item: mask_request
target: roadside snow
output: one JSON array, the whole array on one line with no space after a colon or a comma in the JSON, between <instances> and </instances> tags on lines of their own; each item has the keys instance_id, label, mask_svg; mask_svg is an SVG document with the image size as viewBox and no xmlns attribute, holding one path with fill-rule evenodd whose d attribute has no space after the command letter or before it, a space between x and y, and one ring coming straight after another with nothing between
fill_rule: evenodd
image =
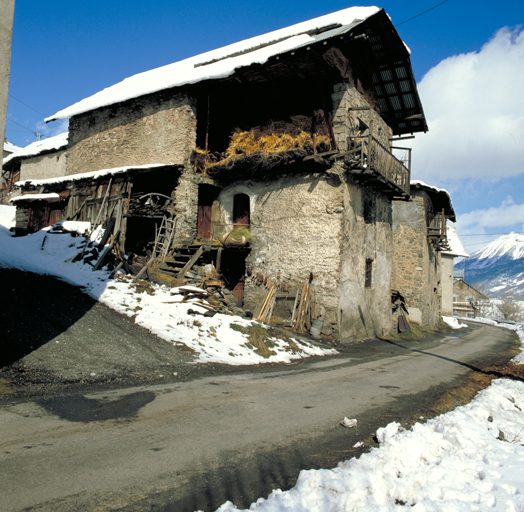
<instances>
[{"instance_id":1,"label":"roadside snow","mask_svg":"<svg viewBox=\"0 0 524 512\"><path fill-rule=\"evenodd\" d=\"M407 432L394 422L376 431L380 446L361 456L338 464L338 468L302 471L294 488L284 492L275 489L267 499L260 499L248 510L264 512L305 511L311 512L360 511L404 511L407 505L412 511L520 511L524 510L524 390L524 383L501 379L493 382L491 386L478 394L472 403L430 420L425 424L417 423ZM229 501L217 509L221 512L231 512L239 510Z\"/></svg>"},{"instance_id":2,"label":"roadside snow","mask_svg":"<svg viewBox=\"0 0 524 512\"><path fill-rule=\"evenodd\" d=\"M458 319L457 319L453 317L447 317L443 316L442 319L448 326L454 329L459 329L467 326L468 325L464 324L459 323Z\"/></svg>"},{"instance_id":3,"label":"roadside snow","mask_svg":"<svg viewBox=\"0 0 524 512\"><path fill-rule=\"evenodd\" d=\"M174 345L183 344L195 351L195 362L215 362L239 365L286 362L315 355L319 356L338 353L332 349L325 349L297 339L293 340L294 346L280 339L270 338L272 355L266 358L258 354L250 344L250 335L239 331L242 327L248 329L256 323L241 317L217 313L214 317L187 314L189 309L206 312L200 305L190 302L181 304L176 302L184 298L179 294L172 294L169 288L153 284L148 293L124 276L109 281L109 270L92 271L92 266L72 261L82 249L85 238L76 234L86 232L86 223L59 223L65 232L56 234L50 228L22 237L12 237L8 230L14 223L15 208L10 206L0 206L0 267L15 268L36 273L57 276L65 281L83 288L86 293L120 313L133 317L137 323ZM95 239L101 233L92 233L91 239Z\"/></svg>"},{"instance_id":4,"label":"roadside snow","mask_svg":"<svg viewBox=\"0 0 524 512\"><path fill-rule=\"evenodd\" d=\"M253 512L311 512L404 511L407 507L415 512L489 511L524 512L524 383L507 379L497 379L469 404L432 419L425 424L417 423L407 432L395 421L377 430L376 437L381 446L356 458L339 463L335 469L302 470L294 488L287 491L275 490L266 499L260 498L248 509ZM221 506L217 512L240 512L229 500ZM515 330L524 344L524 324L502 326ZM485 323L500 325L493 321L481 319ZM456 319L450 319L452 324L459 323ZM354 447L363 445L361 440Z\"/></svg>"}]
</instances>

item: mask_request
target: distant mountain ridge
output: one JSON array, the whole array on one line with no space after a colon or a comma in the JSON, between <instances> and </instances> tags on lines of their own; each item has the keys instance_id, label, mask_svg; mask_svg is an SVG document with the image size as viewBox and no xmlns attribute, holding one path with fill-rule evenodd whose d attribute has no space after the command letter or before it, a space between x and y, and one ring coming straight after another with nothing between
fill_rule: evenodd
<instances>
[{"instance_id":1,"label":"distant mountain ridge","mask_svg":"<svg viewBox=\"0 0 524 512\"><path fill-rule=\"evenodd\" d=\"M491 242L483 249L473 254L464 263L460 262L460 266L465 265L465 273L464 280L490 297L495 298L507 292L512 292L524 298L524 234L511 233L508 235L504 235Z\"/></svg>"}]
</instances>

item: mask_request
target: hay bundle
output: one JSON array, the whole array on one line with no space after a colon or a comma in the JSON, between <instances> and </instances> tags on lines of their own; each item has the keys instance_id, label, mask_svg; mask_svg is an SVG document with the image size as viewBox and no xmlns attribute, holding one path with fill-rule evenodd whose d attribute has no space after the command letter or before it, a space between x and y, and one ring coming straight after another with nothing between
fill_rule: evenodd
<instances>
[{"instance_id":1,"label":"hay bundle","mask_svg":"<svg viewBox=\"0 0 524 512\"><path fill-rule=\"evenodd\" d=\"M296 115L290 117L290 121L273 121L263 126L255 127L245 131L238 129L231 135L229 146L223 154L213 154L197 148L192 157L192 162L198 172L214 173L220 170L226 170L244 164L248 165L252 168L262 168L269 169L281 163L298 158L303 158L316 152L320 153L331 150L331 143L323 111L318 109L313 116Z\"/></svg>"},{"instance_id":2,"label":"hay bundle","mask_svg":"<svg viewBox=\"0 0 524 512\"><path fill-rule=\"evenodd\" d=\"M314 118L301 115L291 116L290 122L280 121L274 121L262 127L255 127L248 131L237 130L231 137L229 146L226 152L226 158L234 155L251 154L258 151L281 152L296 149L303 149L309 154L314 153L315 149L319 152L330 150L330 141L324 119L323 111L316 111ZM313 126L317 128L316 133L312 133Z\"/></svg>"}]
</instances>

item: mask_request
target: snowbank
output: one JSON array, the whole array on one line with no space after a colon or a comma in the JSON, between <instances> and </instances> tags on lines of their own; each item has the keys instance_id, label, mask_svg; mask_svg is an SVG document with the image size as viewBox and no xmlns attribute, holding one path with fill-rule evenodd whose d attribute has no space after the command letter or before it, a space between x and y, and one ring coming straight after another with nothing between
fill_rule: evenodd
<instances>
[{"instance_id":1,"label":"snowbank","mask_svg":"<svg viewBox=\"0 0 524 512\"><path fill-rule=\"evenodd\" d=\"M459 319L457 319L453 317L447 317L443 316L442 318L445 323L449 326L454 329L459 329L468 326L465 324L460 324L458 320Z\"/></svg>"},{"instance_id":2,"label":"snowbank","mask_svg":"<svg viewBox=\"0 0 524 512\"><path fill-rule=\"evenodd\" d=\"M307 511L311 512L360 511L402 511L408 505L412 511L524 511L524 475L522 468L524 461L524 383L498 379L487 389L481 392L474 401L451 412L433 419L424 424L417 423L408 431L403 431L398 423L392 423L376 432L381 446L357 459L341 462L334 470L316 470L302 471L294 488L284 492L275 489L267 499L260 499L250 507L251 511L270 512ZM228 502L218 508L220 512L239 511L234 505Z\"/></svg>"},{"instance_id":3,"label":"snowbank","mask_svg":"<svg viewBox=\"0 0 524 512\"><path fill-rule=\"evenodd\" d=\"M216 362L234 365L246 365L270 362L286 362L315 355L319 356L338 353L332 349L325 349L297 339L290 343L268 335L266 341L272 353L268 358L258 354L250 343L250 328L257 323L237 316L218 314L210 318L187 313L189 309L202 312L207 311L194 302L180 303L183 297L179 294L172 294L169 288L154 284L146 293L125 275L109 281L109 270L93 271L91 266L73 261L85 244L85 237L76 235L86 233L88 223L61 222L55 227L63 232L55 235L50 227L30 235L14 238L8 230L14 223L15 207L3 206L0 210L0 267L14 268L59 277L69 283L82 287L86 293L120 313L133 317L135 322L174 345L183 344L195 351L195 362ZM99 230L91 234L92 241L102 234Z\"/></svg>"}]
</instances>

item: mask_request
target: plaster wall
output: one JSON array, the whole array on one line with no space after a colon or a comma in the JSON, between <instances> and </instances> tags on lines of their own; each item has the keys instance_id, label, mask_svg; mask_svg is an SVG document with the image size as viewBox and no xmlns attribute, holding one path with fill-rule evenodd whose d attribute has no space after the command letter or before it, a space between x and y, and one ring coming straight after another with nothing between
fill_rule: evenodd
<instances>
[{"instance_id":1,"label":"plaster wall","mask_svg":"<svg viewBox=\"0 0 524 512\"><path fill-rule=\"evenodd\" d=\"M66 151L64 150L46 154L40 155L22 160L20 172L20 180L35 179L42 179L63 176L66 174Z\"/></svg>"},{"instance_id":2,"label":"plaster wall","mask_svg":"<svg viewBox=\"0 0 524 512\"><path fill-rule=\"evenodd\" d=\"M390 281L391 277L391 202L376 193L375 223L365 223L362 214L362 199L365 189L352 181L344 182L323 175L286 176L270 182L245 182L228 187L219 194L214 208L213 221L226 224L232 221L233 197L241 193L250 196L252 243L252 250L246 261L251 275L246 281L244 300L246 308L254 311L268 293L265 287L256 285L256 276L263 275L284 289L300 289L309 276L313 274L312 289L315 295L316 318L322 320L324 334L335 334L341 341L352 342L384 334L391 329ZM365 288L365 274L366 258L373 259L373 278L371 288Z\"/></svg>"},{"instance_id":3,"label":"plaster wall","mask_svg":"<svg viewBox=\"0 0 524 512\"><path fill-rule=\"evenodd\" d=\"M432 207L431 201L426 193L422 191L412 191L411 201L393 201L393 246L392 288L397 290L405 297L411 321L417 321L424 327L433 328L437 327L440 321L441 309L441 280L442 276L440 252L436 251L427 238L427 223L428 213Z\"/></svg>"},{"instance_id":4,"label":"plaster wall","mask_svg":"<svg viewBox=\"0 0 524 512\"><path fill-rule=\"evenodd\" d=\"M453 316L453 265L454 257L445 253L441 253L442 271L442 316Z\"/></svg>"},{"instance_id":5,"label":"plaster wall","mask_svg":"<svg viewBox=\"0 0 524 512\"><path fill-rule=\"evenodd\" d=\"M74 174L124 166L154 164L158 163L183 165L188 162L192 151L196 146L196 106L188 96L183 94L174 94L171 90L137 98L117 105L106 107L72 117L69 126L69 148L67 158L67 174Z\"/></svg>"},{"instance_id":6,"label":"plaster wall","mask_svg":"<svg viewBox=\"0 0 524 512\"><path fill-rule=\"evenodd\" d=\"M283 288L300 289L305 281L313 274L312 288L315 294L318 315L324 322L326 327L337 328L338 283L340 272L340 243L343 218L343 194L339 185L319 175L285 176L266 182L243 182L224 189L217 198L218 213L214 213L214 222L232 223L233 196L242 193L250 196L251 220L251 231L253 235L252 250L246 261L251 276L261 275L271 279ZM253 312L268 292L263 286L257 286L253 278L246 281L244 299L245 306Z\"/></svg>"},{"instance_id":7,"label":"plaster wall","mask_svg":"<svg viewBox=\"0 0 524 512\"><path fill-rule=\"evenodd\" d=\"M343 187L343 226L341 244L341 264L338 319L341 339L349 342L383 335L391 330L391 275L392 241L391 223L392 219L391 201L377 192L363 187L348 178ZM372 194L374 198L373 222L365 222L363 215L364 194ZM371 287L365 288L366 260L370 260L372 265Z\"/></svg>"}]
</instances>

